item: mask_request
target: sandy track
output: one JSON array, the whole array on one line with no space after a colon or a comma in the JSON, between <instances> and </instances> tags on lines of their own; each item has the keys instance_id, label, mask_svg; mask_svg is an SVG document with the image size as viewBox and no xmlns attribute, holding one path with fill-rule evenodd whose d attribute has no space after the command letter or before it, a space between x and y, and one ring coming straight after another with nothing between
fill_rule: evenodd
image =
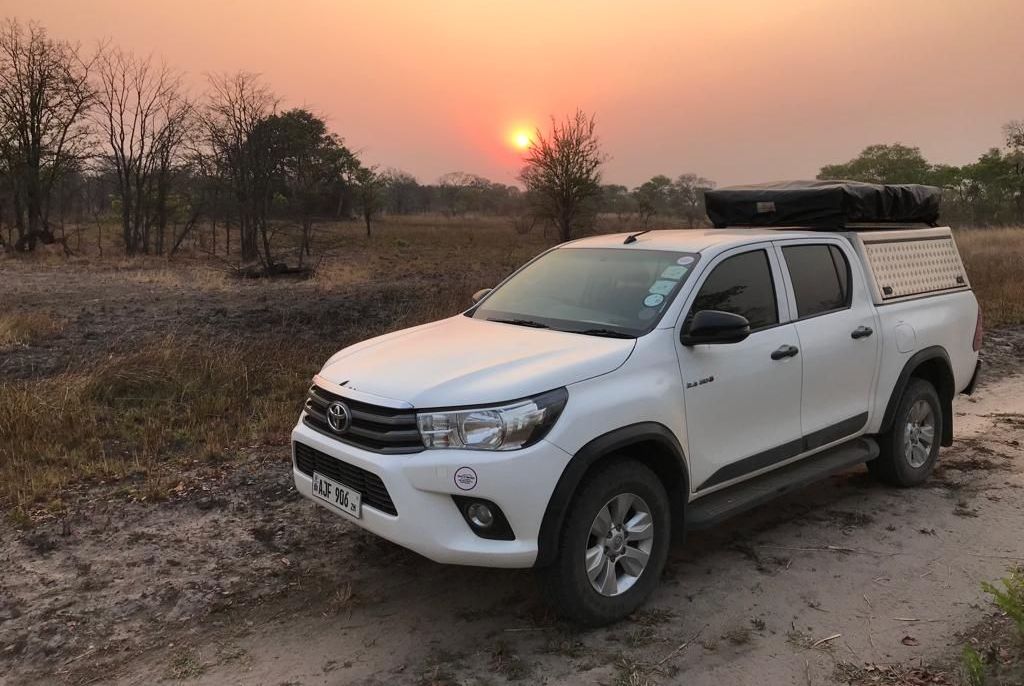
<instances>
[{"instance_id":1,"label":"sandy track","mask_svg":"<svg viewBox=\"0 0 1024 686\"><path fill-rule=\"evenodd\" d=\"M959 651L957 633L975 625L989 608L979 585L1024 559L1024 377L1020 375L1024 333L995 332L986 343L986 358L994 372L974 397L957 399L957 445L943 451L937 473L925 488L898 491L875 484L862 467L796 493L674 547L662 585L643 611L614 627L580 633L553 620L534 591L531 572L449 567L435 564L374 537L300 499L291 487L285 445L256 448L242 464L185 479L197 486L160 505L127 504L115 493L90 488L67 496L73 513L25 532L0 527L0 683L147 684L164 678L199 684L331 684L562 683L815 684L844 683L844 676L868 665L927 662Z\"/></svg>"},{"instance_id":2,"label":"sandy track","mask_svg":"<svg viewBox=\"0 0 1024 686\"><path fill-rule=\"evenodd\" d=\"M930 660L945 653L957 633L977 622L986 603L978 583L997 577L1024 555L1024 462L1019 445L1024 436L1024 378L1017 376L988 385L976 397L957 401L959 440L955 448L944 450L941 468L929 487L905 491L876 486L861 469L839 476L738 519L673 551L665 581L642 614L616 627L579 633L551 622L534 594L529 573L443 567L405 554L380 557L370 551L351 550L352 564L328 589L303 588L285 601L198 631L175 648L161 648L119 671L119 684L144 684L197 661L195 684L480 683L510 679L554 683L610 683L633 672L657 681L693 684L836 683L846 667ZM309 507L294 526L310 526L318 517ZM323 545L347 545L327 535ZM318 553L310 549L292 558Z\"/></svg>"}]
</instances>

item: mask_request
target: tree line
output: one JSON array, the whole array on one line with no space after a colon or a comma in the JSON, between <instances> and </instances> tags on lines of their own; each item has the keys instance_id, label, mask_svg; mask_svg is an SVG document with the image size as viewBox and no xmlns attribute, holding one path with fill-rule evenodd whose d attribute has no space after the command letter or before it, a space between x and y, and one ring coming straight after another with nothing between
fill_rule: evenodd
<instances>
[{"instance_id":1,"label":"tree line","mask_svg":"<svg viewBox=\"0 0 1024 686\"><path fill-rule=\"evenodd\" d=\"M273 242L276 232L289 227L299 230L298 266L310 255L312 237L318 223L341 219L363 221L368 237L380 213L488 214L513 217L517 228L526 232L539 223L555 226L563 240L585 231L598 214L613 214L647 228L654 216L674 216L694 226L704 223L703 192L716 184L698 174L658 175L635 187L602 183L603 152L593 116L580 112L537 132L525 155L520 188L461 171L445 174L434 183L422 184L408 172L367 165L321 117L305 108L286 109L259 76L248 72L209 75L205 92L196 98L184 87L182 73L157 60L101 43L93 50L50 37L41 25L8 19L0 23L0 241L19 251L31 251L40 243L59 242L72 251L65 225L77 226L78 249L84 225L95 225L98 250L103 251L103 230L113 219L124 254L172 254L202 231L210 250L273 270L283 268ZM988 150L977 162L959 167L928 163L917 148L900 145L872 145L850 162L822 167L818 178L930 183L944 188L944 220L964 224L1024 223L1024 121L1005 126L1005 147Z\"/></svg>"},{"instance_id":2,"label":"tree line","mask_svg":"<svg viewBox=\"0 0 1024 686\"><path fill-rule=\"evenodd\" d=\"M918 148L897 144L867 146L856 158L844 163L823 166L818 175L818 179L845 179L879 183L921 183L937 186L943 189L942 221L953 225L974 226L1024 224L1024 121L1011 121L1003 127L1004 146L992 148L980 155L977 161L961 166L929 163Z\"/></svg>"},{"instance_id":3,"label":"tree line","mask_svg":"<svg viewBox=\"0 0 1024 686\"><path fill-rule=\"evenodd\" d=\"M305 108L281 109L279 99L257 75L245 72L210 75L205 94L192 98L183 84L183 75L164 63L104 44L87 53L81 46L50 37L42 26L9 19L0 23L0 241L19 251L31 251L40 243L62 242L70 252L64 224L97 226L100 250L104 226L114 217L125 254L174 254L188 237L201 229L207 232L214 251L221 251L272 269L278 264L272 245L275 232L287 225L302 229L299 262L310 253L310 239L317 222L342 218L363 220L369 236L374 218L381 212L407 213L420 212L513 214L521 204L520 189L461 172L446 173L436 184L421 185L409 173L367 165L321 117Z\"/></svg>"},{"instance_id":4,"label":"tree line","mask_svg":"<svg viewBox=\"0 0 1024 686\"><path fill-rule=\"evenodd\" d=\"M319 221L361 218L369 235L379 213L491 214L516 218L516 226L528 230L538 222L550 222L566 237L596 213L607 212L648 222L655 214L677 214L697 223L702 213L700 188L714 185L697 175L658 176L636 188L599 184L602 156L592 120L581 113L553 126L551 137L539 132L520 178L527 190L457 170L425 185L405 171L368 166L321 117L305 108L281 109L279 99L258 75L246 72L209 75L205 93L194 98L183 85L183 74L162 62L103 43L89 52L77 44L52 38L41 25L9 19L0 24L0 240L19 251L31 251L40 243L60 242L71 252L65 225L78 226L95 225L99 251L103 251L103 228L116 219L119 243L125 254L171 254L202 230L211 249L272 269L279 265L272 245L275 232L289 225L301 229L298 264L309 254L312 234ZM584 162L590 165L585 183L567 195L576 208L567 213L558 169L543 166L546 153L569 154L574 135ZM545 197L560 206L545 208Z\"/></svg>"}]
</instances>

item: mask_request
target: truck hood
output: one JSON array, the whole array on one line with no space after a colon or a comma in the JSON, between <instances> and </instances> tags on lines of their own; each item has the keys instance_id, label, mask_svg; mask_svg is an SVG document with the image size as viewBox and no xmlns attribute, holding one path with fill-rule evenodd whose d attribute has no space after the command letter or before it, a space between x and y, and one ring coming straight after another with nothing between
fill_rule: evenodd
<instances>
[{"instance_id":1,"label":"truck hood","mask_svg":"<svg viewBox=\"0 0 1024 686\"><path fill-rule=\"evenodd\" d=\"M373 338L344 349L329 359L318 376L325 380L357 391L423 408L499 403L532 395L607 373L622 365L635 347L635 340L606 338L492 322L460 315L451 318Z\"/></svg>"}]
</instances>

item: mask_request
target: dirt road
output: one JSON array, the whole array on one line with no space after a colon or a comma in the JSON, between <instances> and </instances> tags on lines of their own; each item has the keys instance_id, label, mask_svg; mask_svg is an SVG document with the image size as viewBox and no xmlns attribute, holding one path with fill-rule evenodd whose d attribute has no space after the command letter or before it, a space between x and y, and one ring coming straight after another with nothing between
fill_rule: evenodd
<instances>
[{"instance_id":1,"label":"dirt road","mask_svg":"<svg viewBox=\"0 0 1024 686\"><path fill-rule=\"evenodd\" d=\"M45 682L146 684L165 678L193 684L426 684L541 683L834 684L861 680L936 660L956 652L957 633L969 629L990 610L978 583L998 577L1024 557L1024 376L1019 376L1021 334L989 339L996 372L974 397L957 399L957 445L942 452L939 469L927 487L903 491L879 486L860 468L770 504L673 549L663 583L643 612L612 628L577 633L553 620L535 595L530 572L443 567L374 538L296 498L280 455L287 447L255 452L248 464L158 507L91 498L67 520L0 536L0 685Z\"/></svg>"}]
</instances>

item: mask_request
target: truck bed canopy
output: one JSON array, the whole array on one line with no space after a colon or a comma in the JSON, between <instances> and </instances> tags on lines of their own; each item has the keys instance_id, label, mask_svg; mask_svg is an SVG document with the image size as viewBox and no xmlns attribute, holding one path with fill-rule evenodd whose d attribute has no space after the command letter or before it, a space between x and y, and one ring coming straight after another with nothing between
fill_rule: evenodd
<instances>
[{"instance_id":1,"label":"truck bed canopy","mask_svg":"<svg viewBox=\"0 0 1024 686\"><path fill-rule=\"evenodd\" d=\"M708 217L717 229L732 226L798 226L829 229L841 228L852 223L925 223L934 227L938 221L941 192L938 187L915 184L875 184L851 181L790 181L784 182L727 187L705 191L705 204Z\"/></svg>"}]
</instances>

